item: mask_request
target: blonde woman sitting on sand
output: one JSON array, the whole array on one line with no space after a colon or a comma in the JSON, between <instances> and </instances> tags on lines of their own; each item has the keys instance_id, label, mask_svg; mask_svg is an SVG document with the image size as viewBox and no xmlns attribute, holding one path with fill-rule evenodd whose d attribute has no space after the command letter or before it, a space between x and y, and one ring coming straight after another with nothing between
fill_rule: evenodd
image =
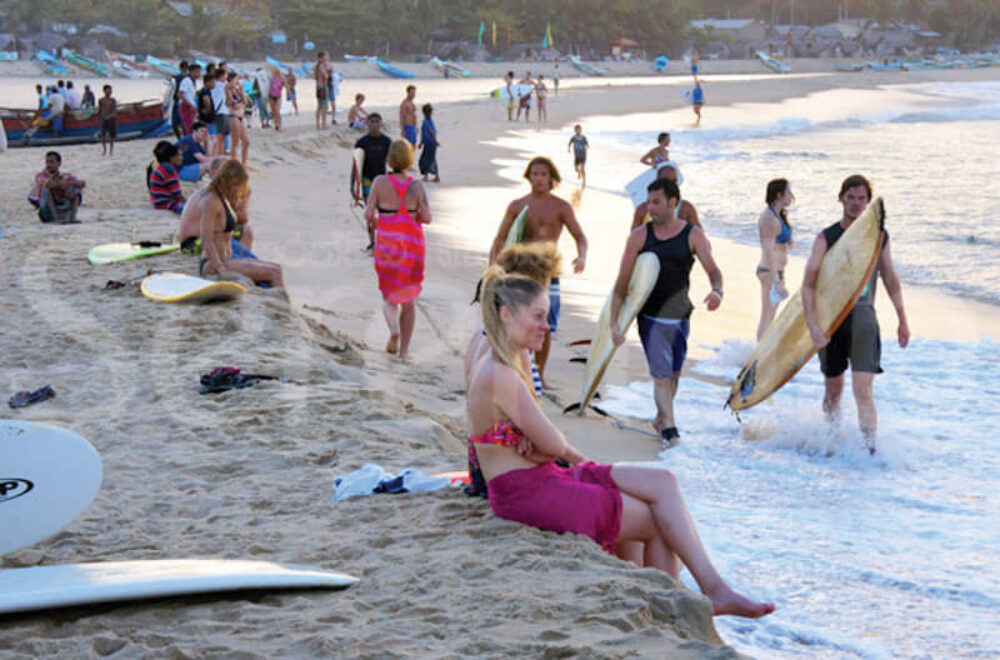
<instances>
[{"instance_id":1,"label":"blonde woman sitting on sand","mask_svg":"<svg viewBox=\"0 0 1000 660\"><path fill-rule=\"evenodd\" d=\"M761 315L756 335L758 342L775 318L777 305L789 296L784 279L784 272L788 259L788 251L793 244L791 227L787 219L787 209L795 199L787 179L773 179L768 183L766 191L767 208L758 217L758 229L761 245L761 260L756 270L756 274L761 284Z\"/></svg>"},{"instance_id":2,"label":"blonde woman sitting on sand","mask_svg":"<svg viewBox=\"0 0 1000 660\"><path fill-rule=\"evenodd\" d=\"M407 359L415 322L415 302L421 293L424 273L425 247L422 225L431 223L431 213L422 183L405 174L414 163L412 147L408 141L397 138L389 147L387 163L392 172L374 178L366 204L365 217L371 229L376 231L373 255L379 289L383 297L383 310L390 333L386 351Z\"/></svg>"},{"instance_id":3,"label":"blonde woman sitting on sand","mask_svg":"<svg viewBox=\"0 0 1000 660\"><path fill-rule=\"evenodd\" d=\"M249 194L247 171L239 161L229 160L224 163L199 200L200 214L200 234L203 251L198 274L204 276L213 275L220 279L232 279L236 276L247 277L255 283L280 288L284 286L281 266L276 263L247 258L235 258L233 254L232 237L237 225L237 214L235 209Z\"/></svg>"},{"instance_id":4,"label":"blonde woman sitting on sand","mask_svg":"<svg viewBox=\"0 0 1000 660\"><path fill-rule=\"evenodd\" d=\"M552 279L559 276L561 272L561 254L556 244L552 242L517 244L504 249L498 256L496 263L505 273L525 276L535 281L548 291ZM468 390L471 369L490 349L485 328L483 327L480 300L482 279L477 285L473 306L477 321L469 339L464 361L465 384ZM487 497L487 488L474 453L469 451L468 464L470 483L465 492L469 495ZM532 386L537 397L542 395L542 382L532 354L529 350L522 350L519 356L523 369L531 374Z\"/></svg>"},{"instance_id":5,"label":"blonde woman sitting on sand","mask_svg":"<svg viewBox=\"0 0 1000 660\"><path fill-rule=\"evenodd\" d=\"M471 369L467 398L470 451L476 455L488 484L491 508L497 516L550 531L586 534L612 554L620 544L644 543L644 564L667 572L677 579L681 560L712 603L715 615L729 614L754 618L774 612L774 604L754 601L734 591L718 574L702 545L674 477L667 469L622 465L596 465L571 446L543 412L519 357L523 350L539 351L547 333L548 296L545 289L533 279L506 275L494 266L485 277L482 294L483 321L491 349ZM572 467L559 467L554 460L564 458Z\"/></svg>"}]
</instances>

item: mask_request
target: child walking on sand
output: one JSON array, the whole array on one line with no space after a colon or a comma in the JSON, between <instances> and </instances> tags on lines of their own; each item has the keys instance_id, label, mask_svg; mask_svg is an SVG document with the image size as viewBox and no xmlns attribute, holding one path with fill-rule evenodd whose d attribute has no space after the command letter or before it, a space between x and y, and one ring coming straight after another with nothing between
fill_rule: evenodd
<instances>
[{"instance_id":1,"label":"child walking on sand","mask_svg":"<svg viewBox=\"0 0 1000 660\"><path fill-rule=\"evenodd\" d=\"M571 137L567 146L567 152L572 148L574 152L574 165L577 176L577 178L582 180L582 186L585 187L586 183L586 177L585 168L587 153L589 146L587 139L582 133L582 128L580 124L574 125L574 135Z\"/></svg>"},{"instance_id":2,"label":"child walking on sand","mask_svg":"<svg viewBox=\"0 0 1000 660\"><path fill-rule=\"evenodd\" d=\"M425 181L433 174L433 182L440 182L436 153L437 149L440 144L437 138L436 127L431 117L433 110L431 103L422 105L422 111L424 118L421 127L421 132L419 148L423 148L419 161L419 170Z\"/></svg>"}]
</instances>

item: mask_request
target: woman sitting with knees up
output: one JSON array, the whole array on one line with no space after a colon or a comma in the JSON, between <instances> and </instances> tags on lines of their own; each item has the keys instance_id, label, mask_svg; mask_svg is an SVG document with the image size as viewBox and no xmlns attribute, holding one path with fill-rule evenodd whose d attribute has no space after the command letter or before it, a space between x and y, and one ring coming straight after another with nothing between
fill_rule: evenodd
<instances>
[{"instance_id":1,"label":"woman sitting with knees up","mask_svg":"<svg viewBox=\"0 0 1000 660\"><path fill-rule=\"evenodd\" d=\"M249 194L247 171L239 161L229 160L224 163L199 200L200 214L200 234L203 252L199 267L199 276L213 275L223 279L241 276L251 279L255 283L279 288L284 287L282 269L279 264L250 258L236 258L233 253L232 236L237 227L237 209Z\"/></svg>"},{"instance_id":2,"label":"woman sitting with knees up","mask_svg":"<svg viewBox=\"0 0 1000 660\"><path fill-rule=\"evenodd\" d=\"M673 474L663 469L626 465L596 465L571 446L542 411L520 357L522 350L540 350L547 331L548 296L545 289L533 279L505 274L493 266L484 279L482 294L483 321L491 349L472 366L467 393L470 453L474 453L488 484L490 506L497 516L545 530L585 534L613 554L621 544L644 543L643 564L663 570L677 578L682 561L712 604L714 613L756 618L774 612L773 603L756 602L734 591L717 573L700 540ZM562 458L571 466L561 468L554 460Z\"/></svg>"}]
</instances>

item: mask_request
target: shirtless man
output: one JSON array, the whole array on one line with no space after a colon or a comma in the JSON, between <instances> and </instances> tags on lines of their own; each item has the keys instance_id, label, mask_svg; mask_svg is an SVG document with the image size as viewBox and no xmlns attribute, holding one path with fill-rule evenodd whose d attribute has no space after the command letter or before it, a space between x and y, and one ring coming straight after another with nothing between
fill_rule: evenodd
<instances>
[{"instance_id":1,"label":"shirtless man","mask_svg":"<svg viewBox=\"0 0 1000 660\"><path fill-rule=\"evenodd\" d=\"M330 82L332 78L332 68L329 62L329 54L325 51L319 51L317 58L317 62L314 69L314 76L315 82L317 103L316 116L316 126L317 130L322 130L327 128L327 112L330 107L331 102L330 95Z\"/></svg>"},{"instance_id":2,"label":"shirtless man","mask_svg":"<svg viewBox=\"0 0 1000 660\"><path fill-rule=\"evenodd\" d=\"M697 227L701 227L698 213L694 205L689 200L679 199L676 209L676 217L681 220ZM659 164L657 179L668 179L679 186L682 181L677 165L672 161L664 161ZM648 200L640 204L635 210L630 232L646 223L650 220Z\"/></svg>"},{"instance_id":3,"label":"shirtless man","mask_svg":"<svg viewBox=\"0 0 1000 660\"><path fill-rule=\"evenodd\" d=\"M490 263L495 262L499 253L503 250L507 235L522 208L528 207L521 243L548 242L558 243L563 227L567 229L576 242L577 256L572 263L574 273L580 274L585 269L588 244L582 229L576 219L571 205L551 192L561 180L558 170L549 158L538 156L529 162L523 176L531 184L531 192L527 195L510 202L490 250ZM540 351L536 354L536 361L543 387L548 387L544 378L544 371L551 344L551 333L557 332L560 303L559 278L553 278L550 285L549 332Z\"/></svg>"},{"instance_id":4,"label":"shirtless man","mask_svg":"<svg viewBox=\"0 0 1000 660\"><path fill-rule=\"evenodd\" d=\"M536 83L535 84L536 95L538 103L537 112L538 121L541 123L547 123L547 110L546 105L547 87L544 81L543 75L539 75Z\"/></svg>"},{"instance_id":5,"label":"shirtless man","mask_svg":"<svg viewBox=\"0 0 1000 660\"><path fill-rule=\"evenodd\" d=\"M525 113L525 122L529 122L531 102L531 91L521 96L519 100L516 116L516 121L520 120L522 108ZM518 84L534 87L534 82L531 76L531 72L528 71Z\"/></svg>"},{"instance_id":6,"label":"shirtless man","mask_svg":"<svg viewBox=\"0 0 1000 660\"><path fill-rule=\"evenodd\" d=\"M248 277L256 284L262 283L275 288L284 288L281 266L277 263L245 258L234 258L231 236L237 225L237 215L235 208L248 195L248 173L239 161L227 160L221 167L218 173L206 189L200 200L200 233L204 255L199 264L199 276L213 275L220 279L231 279L238 276Z\"/></svg>"},{"instance_id":7,"label":"shirtless man","mask_svg":"<svg viewBox=\"0 0 1000 660\"><path fill-rule=\"evenodd\" d=\"M413 84L406 87L406 95L399 107L399 119L401 130L401 136L409 142L414 148L417 143L417 111L414 101L416 93L416 88Z\"/></svg>"},{"instance_id":8,"label":"shirtless man","mask_svg":"<svg viewBox=\"0 0 1000 660\"><path fill-rule=\"evenodd\" d=\"M364 94L358 93L355 97L355 102L349 110L347 118L348 124L350 128L366 131L368 127L368 120L369 114L362 106L366 98Z\"/></svg>"}]
</instances>

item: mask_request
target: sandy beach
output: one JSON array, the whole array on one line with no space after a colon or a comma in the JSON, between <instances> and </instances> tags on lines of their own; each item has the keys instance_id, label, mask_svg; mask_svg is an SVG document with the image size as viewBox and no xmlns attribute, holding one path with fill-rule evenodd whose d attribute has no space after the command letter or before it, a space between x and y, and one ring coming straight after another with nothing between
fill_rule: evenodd
<instances>
[{"instance_id":1,"label":"sandy beach","mask_svg":"<svg viewBox=\"0 0 1000 660\"><path fill-rule=\"evenodd\" d=\"M0 309L0 372L6 395L51 383L57 398L6 416L61 426L88 438L104 459L104 483L96 500L78 520L54 538L2 557L2 568L94 561L192 557L252 558L329 568L362 578L347 591L237 595L176 599L30 615L0 621L0 640L11 657L607 657L727 658L740 656L716 631L708 601L656 570L637 568L606 554L588 538L548 533L495 518L485 500L469 498L456 489L429 494L379 495L332 504L332 479L374 462L392 473L412 465L428 472L463 469L466 461L462 363L471 294L493 236L463 230L469 215L502 217L497 200L527 194L499 176L494 159L522 159L494 144L510 127L489 98L438 103L433 94L445 83L424 63L428 81L417 101L434 101L443 147L438 151L443 184L427 184L435 221L427 229L427 272L410 362L403 363L383 351L387 335L364 231L348 200L349 149L358 135L342 126L317 134L308 100L280 133L251 130L251 219L259 257L283 264L288 292L256 290L234 303L198 307L154 303L141 295L138 284L147 270L195 273L196 258L179 253L96 268L85 261L88 249L103 242L169 238L178 226L175 215L151 210L143 177L154 141L120 142L113 158L101 158L99 145L62 146L63 168L88 181L79 226L41 225L24 198L47 149L13 149L0 156ZM543 405L571 442L596 461L656 461L659 441L614 429L606 420L561 416L560 407L574 400L580 372L567 341L592 335L593 307L572 294L563 300L563 325L549 361L554 393ZM712 104L768 103L825 90L936 80L997 80L1000 70L911 72L895 80L873 72L834 74L829 60L793 61L794 75L747 81L726 76L765 73L758 63L704 62L703 71L712 81ZM609 65L609 79L566 86L549 102L550 129L594 116L652 112L683 105L682 98L614 77L647 75L646 65ZM906 293L915 334L959 338L1000 330L1000 321L977 304L912 286ZM725 313L708 320L695 313L698 342L750 334L756 321L756 280L728 277ZM198 377L223 364L286 379L211 396L198 395ZM712 244L728 271L752 273L759 251L720 239ZM632 341L606 376L618 383L646 377L641 348ZM370 108L383 111L397 135L393 98L401 98L405 81L377 80L371 86L399 91L372 94ZM551 63L468 65L488 91L507 68L549 71ZM338 69L363 82L365 64L337 63ZM36 77L20 63L0 75ZM691 298L702 298L709 285L698 277ZM789 280L799 280L800 259L789 266ZM104 290L107 280L127 281L124 289ZM303 83L299 98L310 99L311 87ZM766 586L736 581L738 590ZM563 63L564 80L578 79ZM619 245L590 247L619 253Z\"/></svg>"}]
</instances>

